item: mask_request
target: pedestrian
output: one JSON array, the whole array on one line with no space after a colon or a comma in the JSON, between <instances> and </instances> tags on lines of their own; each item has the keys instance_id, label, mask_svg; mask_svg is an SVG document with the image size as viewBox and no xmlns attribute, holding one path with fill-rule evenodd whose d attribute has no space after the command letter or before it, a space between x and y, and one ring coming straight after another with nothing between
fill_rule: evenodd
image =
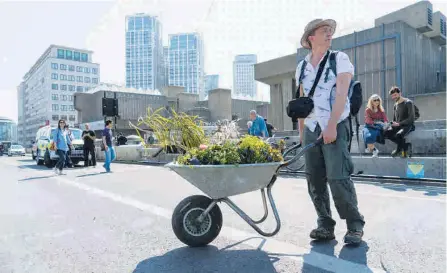
<instances>
[{"instance_id":1,"label":"pedestrian","mask_svg":"<svg viewBox=\"0 0 447 273\"><path fill-rule=\"evenodd\" d=\"M257 114L256 110L251 110L250 113L250 119L252 122L252 124L249 130L250 130L250 135L262 137L269 137L269 135L267 129L266 124L263 117Z\"/></svg>"},{"instance_id":2,"label":"pedestrian","mask_svg":"<svg viewBox=\"0 0 447 273\"><path fill-rule=\"evenodd\" d=\"M103 166L105 168L106 172L110 172L111 171L110 166L112 161L115 160L116 155L115 152L112 141L113 137L112 130L111 131L112 126L112 122L111 120L107 120L105 124L105 127L102 133L102 139L104 147L105 157L105 162Z\"/></svg>"},{"instance_id":3,"label":"pedestrian","mask_svg":"<svg viewBox=\"0 0 447 273\"><path fill-rule=\"evenodd\" d=\"M54 172L59 175L63 175L63 169L65 165L68 149L69 151L69 146L71 146L71 140L68 135L67 131L65 129L65 120L60 119L62 120L59 120L57 129L54 131L53 136L52 136L56 151L56 153L58 156L58 160L54 169Z\"/></svg>"},{"instance_id":4,"label":"pedestrian","mask_svg":"<svg viewBox=\"0 0 447 273\"><path fill-rule=\"evenodd\" d=\"M372 157L377 157L379 152L375 145L384 133L384 129L386 128L388 121L385 111L382 105L382 100L380 96L374 93L369 99L365 111L365 125L363 129L363 137L365 145L367 146L365 150L366 153L372 153Z\"/></svg>"},{"instance_id":5,"label":"pedestrian","mask_svg":"<svg viewBox=\"0 0 447 273\"><path fill-rule=\"evenodd\" d=\"M411 99L405 98L401 95L401 90L395 86L390 89L389 93L391 97L395 102L393 120L391 124L391 128L385 131L385 138L389 139L393 142L397 144L397 148L391 153L391 157L395 157L399 155L404 158L407 157L409 152L411 152L411 143L406 143L405 137L411 132L415 130L415 121L419 116L419 112Z\"/></svg>"},{"instance_id":6,"label":"pedestrian","mask_svg":"<svg viewBox=\"0 0 447 273\"><path fill-rule=\"evenodd\" d=\"M314 205L318 218L316 228L310 232L310 237L315 240L330 240L335 239L334 231L336 223L331 215L330 202L327 183L329 184L334 202L341 219L347 220L347 232L344 237L344 243L358 245L362 240L365 221L358 208L356 192L351 176L354 168L348 148L350 137L349 121L350 103L347 98L349 85L354 72L354 68L347 54L340 51L335 55L337 76L329 66L329 54L337 52L330 50L332 38L336 28L336 22L330 19L326 20L316 19L307 24L301 40L303 48L309 49L310 53L297 65L296 76L300 92L300 97L307 96L314 91L312 98L314 106L307 118L299 118L299 131L300 141L305 145L315 142L318 138L323 138L324 143L309 150L305 155L305 169L309 195Z\"/></svg>"},{"instance_id":7,"label":"pedestrian","mask_svg":"<svg viewBox=\"0 0 447 273\"><path fill-rule=\"evenodd\" d=\"M82 136L84 144L83 146L84 152L84 166L87 167L90 165L94 167L96 167L96 163L95 148L94 142L96 138L95 132L91 130L90 131L89 123L85 124L85 130L82 132ZM89 154L91 157L91 163L89 159L89 158Z\"/></svg>"}]
</instances>

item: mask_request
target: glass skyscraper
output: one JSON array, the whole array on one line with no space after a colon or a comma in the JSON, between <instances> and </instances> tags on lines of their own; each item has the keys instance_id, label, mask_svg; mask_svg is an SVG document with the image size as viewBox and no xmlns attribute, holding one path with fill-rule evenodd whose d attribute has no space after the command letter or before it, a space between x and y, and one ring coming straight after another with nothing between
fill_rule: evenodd
<instances>
[{"instance_id":1,"label":"glass skyscraper","mask_svg":"<svg viewBox=\"0 0 447 273\"><path fill-rule=\"evenodd\" d=\"M211 90L217 89L219 84L219 75L206 75L205 78L205 90L204 88L205 93L205 97L209 96L208 95L208 92Z\"/></svg>"},{"instance_id":2,"label":"glass skyscraper","mask_svg":"<svg viewBox=\"0 0 447 273\"><path fill-rule=\"evenodd\" d=\"M128 16L126 16L126 87L155 90L164 87L164 66L161 24L158 17L140 13Z\"/></svg>"},{"instance_id":3,"label":"glass skyscraper","mask_svg":"<svg viewBox=\"0 0 447 273\"><path fill-rule=\"evenodd\" d=\"M254 66L257 62L257 56L253 54L248 54L244 55L236 55L233 64L233 83L234 95L240 97L248 97L255 98L257 94L256 86L256 82L254 76Z\"/></svg>"},{"instance_id":4,"label":"glass skyscraper","mask_svg":"<svg viewBox=\"0 0 447 273\"><path fill-rule=\"evenodd\" d=\"M169 35L169 84L172 85L185 87L185 91L203 96L204 84L203 80L204 70L204 59L203 42L201 36L197 33L185 33L183 34L179 34Z\"/></svg>"}]
</instances>

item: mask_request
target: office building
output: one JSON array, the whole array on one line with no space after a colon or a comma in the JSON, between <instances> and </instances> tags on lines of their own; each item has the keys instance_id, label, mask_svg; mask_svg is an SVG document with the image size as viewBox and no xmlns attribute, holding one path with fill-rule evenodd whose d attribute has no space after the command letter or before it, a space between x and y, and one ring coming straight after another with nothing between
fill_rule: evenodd
<instances>
[{"instance_id":1,"label":"office building","mask_svg":"<svg viewBox=\"0 0 447 273\"><path fill-rule=\"evenodd\" d=\"M168 86L169 84L169 48L168 46L164 46L163 49L164 68L164 86Z\"/></svg>"},{"instance_id":2,"label":"office building","mask_svg":"<svg viewBox=\"0 0 447 273\"><path fill-rule=\"evenodd\" d=\"M244 97L255 98L257 94L256 83L254 75L254 66L257 62L257 56L253 54L247 54L243 55L236 55L233 64L233 90L235 97Z\"/></svg>"},{"instance_id":3,"label":"office building","mask_svg":"<svg viewBox=\"0 0 447 273\"><path fill-rule=\"evenodd\" d=\"M204 57L203 42L201 36L197 33L186 33L184 34L179 34L169 35L169 85L180 86L185 87L185 91L188 93L203 95L203 91L204 85L203 81L204 71Z\"/></svg>"},{"instance_id":4,"label":"office building","mask_svg":"<svg viewBox=\"0 0 447 273\"><path fill-rule=\"evenodd\" d=\"M218 88L219 84L219 75L206 75L205 78L205 87L204 89L205 97L208 97L208 94L210 90L213 90Z\"/></svg>"},{"instance_id":5,"label":"office building","mask_svg":"<svg viewBox=\"0 0 447 273\"><path fill-rule=\"evenodd\" d=\"M76 92L84 92L97 85L100 81L100 77L99 64L93 63L92 58L93 52L88 50L84 50L55 45L51 45L39 58L23 78L23 82L18 87L18 115L20 138L23 144L27 144L34 140L38 128L47 124L57 124L58 119L64 119L72 126L77 123L77 114L74 108L73 101L73 94Z\"/></svg>"},{"instance_id":6,"label":"office building","mask_svg":"<svg viewBox=\"0 0 447 273\"><path fill-rule=\"evenodd\" d=\"M141 89L148 89L152 90L159 89L164 86L164 80L162 36L162 28L158 17L140 13L126 17L126 40L125 44L126 50L126 87Z\"/></svg>"},{"instance_id":7,"label":"office building","mask_svg":"<svg viewBox=\"0 0 447 273\"><path fill-rule=\"evenodd\" d=\"M4 117L0 117L0 142L14 142L13 138L17 134L13 132L16 127L14 121L8 118Z\"/></svg>"}]
</instances>

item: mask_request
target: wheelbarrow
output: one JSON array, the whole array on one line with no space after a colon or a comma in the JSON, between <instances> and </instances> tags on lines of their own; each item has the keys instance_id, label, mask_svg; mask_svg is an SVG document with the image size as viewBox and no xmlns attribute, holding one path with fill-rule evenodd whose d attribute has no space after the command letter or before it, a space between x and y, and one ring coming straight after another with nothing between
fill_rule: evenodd
<instances>
[{"instance_id":1,"label":"wheelbarrow","mask_svg":"<svg viewBox=\"0 0 447 273\"><path fill-rule=\"evenodd\" d=\"M189 196L180 202L173 211L172 219L172 228L177 238L185 244L191 247L205 246L212 242L220 233L223 221L222 214L217 203L224 202L249 224L259 234L266 237L274 236L279 232L281 225L279 214L272 196L271 189L276 181L280 169L298 160L305 152L313 147L322 143L322 139L303 147L290 161L256 164L224 165L180 165L172 163L165 165L208 196L198 195ZM233 202L229 197L250 192L260 190L264 209L264 216L259 220L254 220ZM268 218L268 208L265 193L265 188L276 222L276 228L271 232L265 232L257 226ZM288 149L299 149L302 144L298 144Z\"/></svg>"}]
</instances>

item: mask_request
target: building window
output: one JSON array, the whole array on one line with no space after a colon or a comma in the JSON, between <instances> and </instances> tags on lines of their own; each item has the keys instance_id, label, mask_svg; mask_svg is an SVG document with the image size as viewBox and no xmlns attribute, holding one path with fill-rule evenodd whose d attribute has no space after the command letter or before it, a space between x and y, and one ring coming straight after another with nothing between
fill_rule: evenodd
<instances>
[{"instance_id":1,"label":"building window","mask_svg":"<svg viewBox=\"0 0 447 273\"><path fill-rule=\"evenodd\" d=\"M97 68L92 68L92 72L93 74L97 74L98 71Z\"/></svg>"},{"instance_id":2,"label":"building window","mask_svg":"<svg viewBox=\"0 0 447 273\"><path fill-rule=\"evenodd\" d=\"M61 115L61 119L66 120L67 120L67 115Z\"/></svg>"},{"instance_id":3,"label":"building window","mask_svg":"<svg viewBox=\"0 0 447 273\"><path fill-rule=\"evenodd\" d=\"M73 96L71 95L68 96L69 101L73 101Z\"/></svg>"},{"instance_id":4,"label":"building window","mask_svg":"<svg viewBox=\"0 0 447 273\"><path fill-rule=\"evenodd\" d=\"M67 106L65 105L61 105L61 111L65 112L66 110L67 112Z\"/></svg>"},{"instance_id":5,"label":"building window","mask_svg":"<svg viewBox=\"0 0 447 273\"><path fill-rule=\"evenodd\" d=\"M60 70L66 70L67 69L67 65L63 64L60 64Z\"/></svg>"},{"instance_id":6,"label":"building window","mask_svg":"<svg viewBox=\"0 0 447 273\"><path fill-rule=\"evenodd\" d=\"M77 82L83 82L83 77L81 76L77 76Z\"/></svg>"},{"instance_id":7,"label":"building window","mask_svg":"<svg viewBox=\"0 0 447 273\"><path fill-rule=\"evenodd\" d=\"M52 84L52 90L58 90L58 84Z\"/></svg>"},{"instance_id":8,"label":"building window","mask_svg":"<svg viewBox=\"0 0 447 273\"><path fill-rule=\"evenodd\" d=\"M67 78L68 77L64 74L60 74L59 78L60 76L60 80L66 80Z\"/></svg>"},{"instance_id":9,"label":"building window","mask_svg":"<svg viewBox=\"0 0 447 273\"><path fill-rule=\"evenodd\" d=\"M58 111L59 109L59 105L57 104L52 104L52 110L54 111Z\"/></svg>"},{"instance_id":10,"label":"building window","mask_svg":"<svg viewBox=\"0 0 447 273\"><path fill-rule=\"evenodd\" d=\"M74 60L76 61L80 61L80 53L78 52L74 52Z\"/></svg>"},{"instance_id":11,"label":"building window","mask_svg":"<svg viewBox=\"0 0 447 273\"><path fill-rule=\"evenodd\" d=\"M441 17L440 22L440 30L441 34L446 35L446 23Z\"/></svg>"},{"instance_id":12,"label":"building window","mask_svg":"<svg viewBox=\"0 0 447 273\"><path fill-rule=\"evenodd\" d=\"M86 83L90 83L90 78L88 77L84 77L84 82Z\"/></svg>"},{"instance_id":13,"label":"building window","mask_svg":"<svg viewBox=\"0 0 447 273\"><path fill-rule=\"evenodd\" d=\"M76 89L77 92L82 92L83 91L83 87L81 86L77 86Z\"/></svg>"},{"instance_id":14,"label":"building window","mask_svg":"<svg viewBox=\"0 0 447 273\"><path fill-rule=\"evenodd\" d=\"M75 71L75 66L73 65L69 65L68 69L70 70L68 71Z\"/></svg>"},{"instance_id":15,"label":"building window","mask_svg":"<svg viewBox=\"0 0 447 273\"><path fill-rule=\"evenodd\" d=\"M88 54L84 53L82 53L81 56L81 61L83 62L87 62L88 60Z\"/></svg>"},{"instance_id":16,"label":"building window","mask_svg":"<svg viewBox=\"0 0 447 273\"><path fill-rule=\"evenodd\" d=\"M58 68L58 64L56 63L51 63L51 68L57 70Z\"/></svg>"},{"instance_id":17,"label":"building window","mask_svg":"<svg viewBox=\"0 0 447 273\"><path fill-rule=\"evenodd\" d=\"M75 86L71 85L69 85L69 91L75 91Z\"/></svg>"},{"instance_id":18,"label":"building window","mask_svg":"<svg viewBox=\"0 0 447 273\"><path fill-rule=\"evenodd\" d=\"M64 91L68 90L67 89L67 85L60 85L60 89Z\"/></svg>"},{"instance_id":19,"label":"building window","mask_svg":"<svg viewBox=\"0 0 447 273\"><path fill-rule=\"evenodd\" d=\"M84 73L90 73L90 68L86 67L84 69Z\"/></svg>"},{"instance_id":20,"label":"building window","mask_svg":"<svg viewBox=\"0 0 447 273\"><path fill-rule=\"evenodd\" d=\"M74 110L74 105L69 105L69 109L70 111L74 111L75 109Z\"/></svg>"},{"instance_id":21,"label":"building window","mask_svg":"<svg viewBox=\"0 0 447 273\"><path fill-rule=\"evenodd\" d=\"M431 25L433 24L432 11L429 7L427 10L428 16L428 24Z\"/></svg>"},{"instance_id":22,"label":"building window","mask_svg":"<svg viewBox=\"0 0 447 273\"><path fill-rule=\"evenodd\" d=\"M77 72L83 72L83 67L79 66L77 66L76 69Z\"/></svg>"},{"instance_id":23,"label":"building window","mask_svg":"<svg viewBox=\"0 0 447 273\"><path fill-rule=\"evenodd\" d=\"M58 100L58 94L52 94L52 100Z\"/></svg>"},{"instance_id":24,"label":"building window","mask_svg":"<svg viewBox=\"0 0 447 273\"><path fill-rule=\"evenodd\" d=\"M92 78L92 83L97 84L98 83L98 79L96 78Z\"/></svg>"},{"instance_id":25,"label":"building window","mask_svg":"<svg viewBox=\"0 0 447 273\"><path fill-rule=\"evenodd\" d=\"M75 121L75 116L74 115L70 115L69 118L70 121Z\"/></svg>"},{"instance_id":26,"label":"building window","mask_svg":"<svg viewBox=\"0 0 447 273\"><path fill-rule=\"evenodd\" d=\"M58 74L54 73L52 73L51 78L55 80L59 79L58 78Z\"/></svg>"},{"instance_id":27,"label":"building window","mask_svg":"<svg viewBox=\"0 0 447 273\"><path fill-rule=\"evenodd\" d=\"M66 95L62 95L61 98L62 101L66 101L67 100L67 96Z\"/></svg>"},{"instance_id":28,"label":"building window","mask_svg":"<svg viewBox=\"0 0 447 273\"><path fill-rule=\"evenodd\" d=\"M58 49L57 52L57 58L63 58L61 59L65 58L65 50L61 49Z\"/></svg>"},{"instance_id":29,"label":"building window","mask_svg":"<svg viewBox=\"0 0 447 273\"><path fill-rule=\"evenodd\" d=\"M59 119L59 115L52 115L52 120L54 121L58 121Z\"/></svg>"},{"instance_id":30,"label":"building window","mask_svg":"<svg viewBox=\"0 0 447 273\"><path fill-rule=\"evenodd\" d=\"M66 54L65 58L69 60L72 60L73 58L73 52L69 50L66 50Z\"/></svg>"},{"instance_id":31,"label":"building window","mask_svg":"<svg viewBox=\"0 0 447 273\"><path fill-rule=\"evenodd\" d=\"M71 75L67 76L69 77L69 81L75 81L75 76Z\"/></svg>"}]
</instances>

